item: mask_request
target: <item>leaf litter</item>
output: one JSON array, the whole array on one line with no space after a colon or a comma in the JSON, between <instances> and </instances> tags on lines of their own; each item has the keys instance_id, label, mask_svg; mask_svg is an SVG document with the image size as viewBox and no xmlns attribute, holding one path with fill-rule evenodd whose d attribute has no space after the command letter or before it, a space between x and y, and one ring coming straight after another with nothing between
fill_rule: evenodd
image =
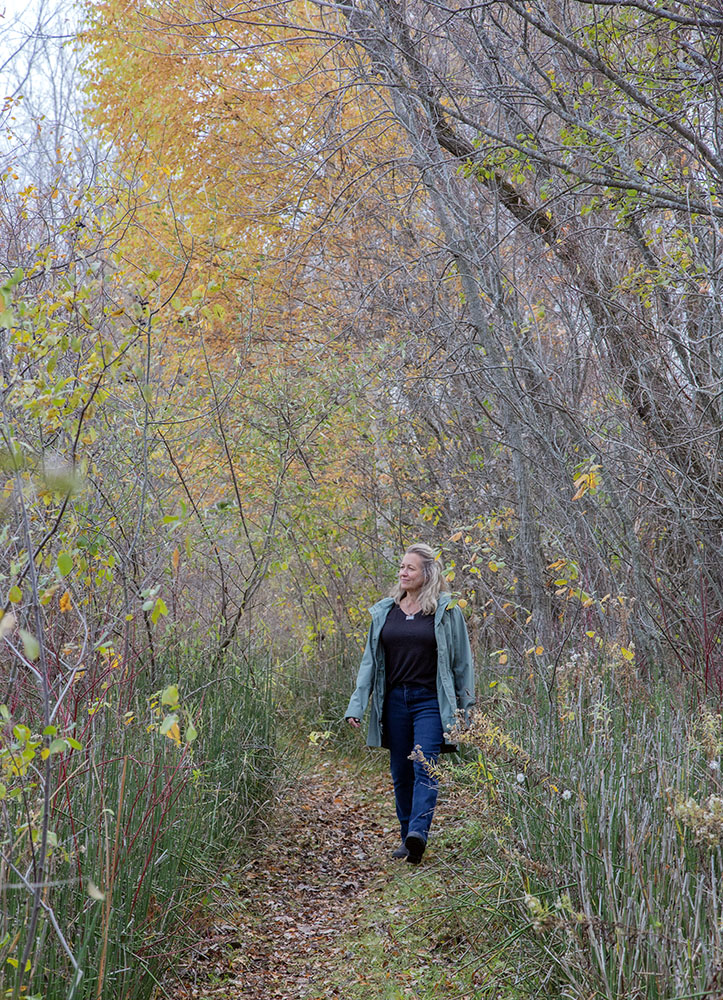
<instances>
[{"instance_id":1,"label":"leaf litter","mask_svg":"<svg viewBox=\"0 0 723 1000\"><path fill-rule=\"evenodd\" d=\"M183 1000L318 1000L342 995L329 982L332 972L354 957L349 944L369 893L377 891L379 878L389 882L398 866L388 859L396 841L392 805L380 809L370 799L390 796L382 777L365 773L363 795L347 761L318 760L315 772L303 775L296 794L279 809L256 856L235 880L237 903L223 902L223 920L204 925L190 955L177 965L170 994Z\"/></svg>"}]
</instances>

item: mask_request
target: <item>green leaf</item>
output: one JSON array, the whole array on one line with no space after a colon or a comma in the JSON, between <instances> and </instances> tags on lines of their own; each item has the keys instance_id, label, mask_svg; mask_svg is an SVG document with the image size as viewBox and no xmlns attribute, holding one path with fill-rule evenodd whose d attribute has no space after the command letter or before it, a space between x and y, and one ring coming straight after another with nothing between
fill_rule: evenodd
<instances>
[{"instance_id":1,"label":"green leaf","mask_svg":"<svg viewBox=\"0 0 723 1000\"><path fill-rule=\"evenodd\" d=\"M197 738L198 734L197 730L192 722L189 721L186 727L185 732L185 739L188 744L192 743Z\"/></svg>"},{"instance_id":2,"label":"green leaf","mask_svg":"<svg viewBox=\"0 0 723 1000\"><path fill-rule=\"evenodd\" d=\"M8 593L8 599L11 603L18 604L22 599L22 592L17 585L13 585L10 589Z\"/></svg>"},{"instance_id":3,"label":"green leaf","mask_svg":"<svg viewBox=\"0 0 723 1000\"><path fill-rule=\"evenodd\" d=\"M165 717L162 724L161 724L159 732L163 735L167 734L172 727L178 723L178 717L176 713L171 713Z\"/></svg>"},{"instance_id":4,"label":"green leaf","mask_svg":"<svg viewBox=\"0 0 723 1000\"><path fill-rule=\"evenodd\" d=\"M68 736L66 740L70 747L75 750L82 750L82 744L76 739L72 737Z\"/></svg>"},{"instance_id":5,"label":"green leaf","mask_svg":"<svg viewBox=\"0 0 723 1000\"><path fill-rule=\"evenodd\" d=\"M161 695L161 704L165 706L176 707L179 702L179 692L176 685L168 685L163 691Z\"/></svg>"},{"instance_id":6,"label":"green leaf","mask_svg":"<svg viewBox=\"0 0 723 1000\"><path fill-rule=\"evenodd\" d=\"M68 744L65 739L54 739L50 744L48 749L50 754L62 753L68 750Z\"/></svg>"},{"instance_id":7,"label":"green leaf","mask_svg":"<svg viewBox=\"0 0 723 1000\"><path fill-rule=\"evenodd\" d=\"M42 735L47 736L55 736L57 733L57 727L53 725L48 725L42 730Z\"/></svg>"},{"instance_id":8,"label":"green leaf","mask_svg":"<svg viewBox=\"0 0 723 1000\"><path fill-rule=\"evenodd\" d=\"M168 612L167 606L160 596L156 601L150 617L153 624L157 623L161 615L166 616Z\"/></svg>"},{"instance_id":9,"label":"green leaf","mask_svg":"<svg viewBox=\"0 0 723 1000\"><path fill-rule=\"evenodd\" d=\"M62 577L66 576L73 570L73 559L67 552L61 551L58 556L57 561L57 567Z\"/></svg>"},{"instance_id":10,"label":"green leaf","mask_svg":"<svg viewBox=\"0 0 723 1000\"><path fill-rule=\"evenodd\" d=\"M20 634L26 658L32 662L38 659L40 652L40 645L36 637L29 632L23 629L20 629Z\"/></svg>"}]
</instances>

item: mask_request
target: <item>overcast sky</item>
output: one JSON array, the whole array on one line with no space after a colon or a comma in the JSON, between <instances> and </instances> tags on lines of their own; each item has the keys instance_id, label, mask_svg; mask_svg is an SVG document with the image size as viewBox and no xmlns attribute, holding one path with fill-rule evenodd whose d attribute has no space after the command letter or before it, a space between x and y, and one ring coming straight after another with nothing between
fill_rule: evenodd
<instances>
[{"instance_id":1,"label":"overcast sky","mask_svg":"<svg viewBox=\"0 0 723 1000\"><path fill-rule=\"evenodd\" d=\"M71 36L76 22L76 4L69 0L0 0L0 11L5 10L5 15L0 20L0 99L17 93L18 89L28 97L32 94L36 103L49 83L48 76L53 73L54 55L63 44L63 40Z\"/></svg>"}]
</instances>

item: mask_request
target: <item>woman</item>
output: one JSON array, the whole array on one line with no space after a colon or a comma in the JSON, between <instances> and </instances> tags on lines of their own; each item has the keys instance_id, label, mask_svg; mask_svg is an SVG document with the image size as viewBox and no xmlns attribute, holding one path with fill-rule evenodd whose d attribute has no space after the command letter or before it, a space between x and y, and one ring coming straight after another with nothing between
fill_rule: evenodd
<instances>
[{"instance_id":1,"label":"woman","mask_svg":"<svg viewBox=\"0 0 723 1000\"><path fill-rule=\"evenodd\" d=\"M370 608L372 619L367 643L345 719L356 729L372 697L367 745L388 747L402 844L392 855L417 865L424 853L438 793L438 782L421 761L409 759L418 746L426 760L435 764L439 753L456 749L444 743L444 735L455 723L457 710L466 715L474 702L474 671L465 621L459 606L449 607L451 595L442 591L441 569L432 549L427 544L414 544L406 551L399 568L399 583L388 596Z\"/></svg>"}]
</instances>

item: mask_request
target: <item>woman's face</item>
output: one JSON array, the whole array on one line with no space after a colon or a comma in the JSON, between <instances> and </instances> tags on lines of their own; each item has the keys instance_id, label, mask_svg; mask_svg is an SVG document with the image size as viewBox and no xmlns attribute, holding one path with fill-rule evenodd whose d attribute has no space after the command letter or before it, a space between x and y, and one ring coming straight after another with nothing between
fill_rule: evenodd
<instances>
[{"instance_id":1,"label":"woman's face","mask_svg":"<svg viewBox=\"0 0 723 1000\"><path fill-rule=\"evenodd\" d=\"M420 590L424 583L423 559L418 555L413 553L406 553L401 562L399 572L399 580L402 587L406 592Z\"/></svg>"}]
</instances>

